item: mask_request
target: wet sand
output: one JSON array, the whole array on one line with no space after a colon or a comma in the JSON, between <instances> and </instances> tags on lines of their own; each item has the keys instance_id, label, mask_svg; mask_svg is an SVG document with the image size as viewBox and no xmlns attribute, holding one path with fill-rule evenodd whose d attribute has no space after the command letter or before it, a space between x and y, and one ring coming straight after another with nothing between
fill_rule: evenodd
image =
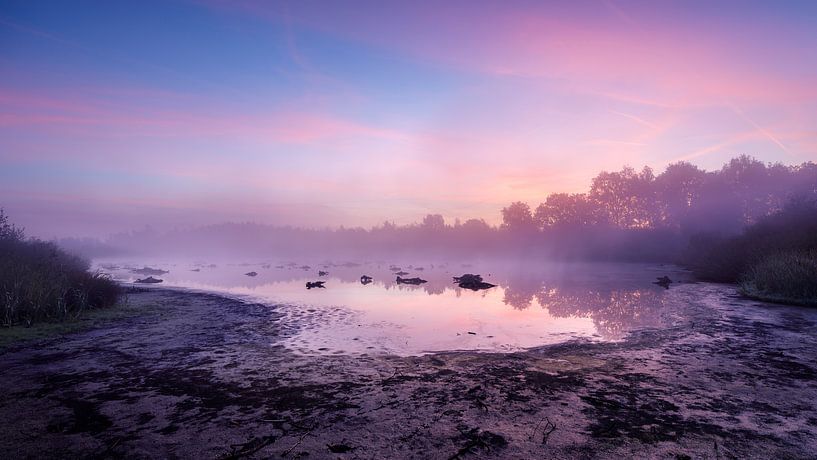
<instances>
[{"instance_id":1,"label":"wet sand","mask_svg":"<svg viewBox=\"0 0 817 460\"><path fill-rule=\"evenodd\" d=\"M298 324L287 324L280 308L204 294L158 289L129 294L130 305L153 307L148 314L114 321L95 329L0 351L0 417L3 421L0 449L7 458L125 457L132 458L602 458L814 458L817 441L817 310L767 305L738 298L730 286L687 284L672 288L665 313L670 327L633 333L624 341L613 343L569 342L511 354L454 352L408 357L381 355L296 355L275 342L297 333Z\"/></svg>"}]
</instances>

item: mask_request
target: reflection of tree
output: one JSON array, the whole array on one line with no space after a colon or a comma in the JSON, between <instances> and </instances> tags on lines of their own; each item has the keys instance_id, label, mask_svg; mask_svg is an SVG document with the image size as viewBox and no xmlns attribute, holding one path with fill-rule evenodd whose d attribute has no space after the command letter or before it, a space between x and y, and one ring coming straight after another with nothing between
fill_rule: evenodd
<instances>
[{"instance_id":1,"label":"reflection of tree","mask_svg":"<svg viewBox=\"0 0 817 460\"><path fill-rule=\"evenodd\" d=\"M503 283L505 287L503 301L506 305L509 305L516 309L523 310L529 308L535 295L539 290L541 285L541 281L537 279L525 278L517 278L512 282L507 282Z\"/></svg>"},{"instance_id":2,"label":"reflection of tree","mask_svg":"<svg viewBox=\"0 0 817 460\"><path fill-rule=\"evenodd\" d=\"M664 292L650 285L643 287L626 287L578 281L571 281L573 277L557 281L544 280L540 277L524 276L516 275L507 278L501 282L504 292L503 303L521 311L535 304L547 310L552 316L565 318L574 317L591 318L601 336L608 339L620 338L633 329L658 325Z\"/></svg>"},{"instance_id":3,"label":"reflection of tree","mask_svg":"<svg viewBox=\"0 0 817 460\"><path fill-rule=\"evenodd\" d=\"M537 301L542 308L546 308L551 315L558 317L588 317L592 319L600 336L610 339L620 338L631 330L658 325L660 321L660 307L663 302L663 292L653 288L637 289L589 290L580 286L573 287L546 287L536 294Z\"/></svg>"}]
</instances>

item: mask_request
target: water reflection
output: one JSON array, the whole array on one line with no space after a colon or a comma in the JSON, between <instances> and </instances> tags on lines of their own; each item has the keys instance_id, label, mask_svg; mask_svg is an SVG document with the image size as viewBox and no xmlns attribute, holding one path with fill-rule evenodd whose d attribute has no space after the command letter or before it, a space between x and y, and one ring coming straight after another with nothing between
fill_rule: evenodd
<instances>
[{"instance_id":1,"label":"water reflection","mask_svg":"<svg viewBox=\"0 0 817 460\"><path fill-rule=\"evenodd\" d=\"M569 292L556 288L552 288L536 294L536 299L540 306L547 309L551 315L558 317L588 317L592 319L599 335L610 340L623 338L629 331L651 327L661 326L661 308L663 301L663 293L654 289L632 290Z\"/></svg>"},{"instance_id":2,"label":"water reflection","mask_svg":"<svg viewBox=\"0 0 817 460\"><path fill-rule=\"evenodd\" d=\"M288 345L305 352L323 349L357 352L385 351L406 354L432 350L470 349L487 350L510 350L557 342L577 337L599 340L619 340L632 330L649 327L660 327L666 292L652 283L657 273L679 279L683 274L671 268L639 264L579 264L475 262L466 267L459 263L331 263L262 262L256 263L168 263L139 261L104 266L118 279L134 280L130 267L146 265L167 270L165 284L246 296L272 303L290 305L291 320L304 331ZM476 292L458 287L451 278L468 272L480 274L498 287ZM414 285L397 283L394 268L428 280L426 284ZM311 281L325 281L326 289L305 290L304 285ZM258 276L245 277L250 266ZM328 272L319 278L318 270ZM361 279L365 273L373 278Z\"/></svg>"}]
</instances>

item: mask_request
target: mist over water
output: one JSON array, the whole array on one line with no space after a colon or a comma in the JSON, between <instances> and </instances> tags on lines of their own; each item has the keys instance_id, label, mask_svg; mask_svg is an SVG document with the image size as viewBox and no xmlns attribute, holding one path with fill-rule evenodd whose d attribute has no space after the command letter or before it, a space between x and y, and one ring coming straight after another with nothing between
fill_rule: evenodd
<instances>
[{"instance_id":1,"label":"mist over water","mask_svg":"<svg viewBox=\"0 0 817 460\"><path fill-rule=\"evenodd\" d=\"M164 281L161 285L225 294L280 307L285 311L285 320L296 332L281 343L300 353L390 353L403 355L452 350L512 351L579 338L596 341L619 341L633 330L664 326L664 289L651 283L656 277L668 274L675 280L682 280L688 275L676 267L653 264L593 263L581 262L561 263L526 260L503 261L499 260L416 262L365 261L361 262L269 261L265 262L189 261L132 259L128 260L99 260L94 264L120 281L131 282L144 277L131 270L149 267L169 271L159 276ZM458 287L451 277L476 272L497 287L476 292ZM416 286L396 283L396 271L406 272L405 277L420 277L429 282ZM325 288L306 289L306 281L325 280ZM373 276L373 282L365 285L360 282L361 275ZM327 271L328 275L318 277L318 271Z\"/></svg>"},{"instance_id":2,"label":"mist over water","mask_svg":"<svg viewBox=\"0 0 817 460\"><path fill-rule=\"evenodd\" d=\"M502 223L494 226L481 219L447 222L442 214L428 214L418 223L400 226L388 221L373 227L304 228L247 222L218 224L160 232L147 227L101 240L64 240L60 243L70 250L97 258L100 267L122 282L135 282L137 269L146 266L163 269L161 286L174 286L240 296L268 304L285 305L287 324L295 333L283 340L288 347L306 353L360 353L379 352L410 354L444 350L515 350L579 338L594 340L619 340L635 329L662 326L665 292L653 283L660 275L683 281L687 274L658 262L676 262L694 270L699 279L738 283L762 255L758 248L785 254L813 246L813 229L817 223L817 165L809 161L798 165L768 164L743 154L730 160L719 170L707 171L687 162L672 163L657 176L650 167L598 173L586 194L552 193L534 208L518 200L501 209ZM474 292L454 286L452 277L468 273L480 275L496 287ZM420 277L428 282L416 286L396 283L397 274L405 278ZM308 282L325 281L325 288L306 289ZM362 275L374 277L370 285L361 284Z\"/></svg>"}]
</instances>

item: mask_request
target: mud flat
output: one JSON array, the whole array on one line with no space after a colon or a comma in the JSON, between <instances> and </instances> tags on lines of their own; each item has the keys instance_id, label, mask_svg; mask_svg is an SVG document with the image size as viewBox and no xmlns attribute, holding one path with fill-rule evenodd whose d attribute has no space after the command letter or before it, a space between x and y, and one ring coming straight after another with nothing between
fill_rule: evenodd
<instances>
[{"instance_id":1,"label":"mud flat","mask_svg":"<svg viewBox=\"0 0 817 460\"><path fill-rule=\"evenodd\" d=\"M297 333L299 324L287 324L280 307L242 302L213 295L157 289L129 295L130 304L150 306L150 313L119 319L93 329L4 349L0 354L0 419L4 420L0 448L7 458L127 457L132 458L494 458L809 458L817 451L817 310L803 308L772 306L739 298L729 286L689 284L673 288L668 328L640 331L617 343L570 342L514 353L451 352L409 357L383 355L299 354L277 343Z\"/></svg>"}]
</instances>

